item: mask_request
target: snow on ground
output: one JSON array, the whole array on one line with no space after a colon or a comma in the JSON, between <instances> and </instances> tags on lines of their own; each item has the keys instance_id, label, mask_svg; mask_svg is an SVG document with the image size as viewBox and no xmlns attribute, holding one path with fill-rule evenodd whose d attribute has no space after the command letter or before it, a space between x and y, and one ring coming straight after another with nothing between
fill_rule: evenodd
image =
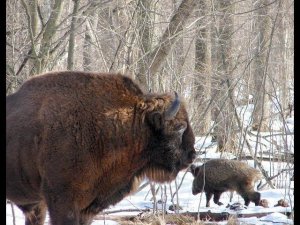
<instances>
[{"instance_id":1,"label":"snow on ground","mask_svg":"<svg viewBox=\"0 0 300 225\"><path fill-rule=\"evenodd\" d=\"M267 199L269 203L269 208L264 208L261 206L256 206L251 202L247 209L240 210L238 212L243 214L262 213L270 213L269 215L259 218L255 217L245 218L238 218L242 225L243 224L270 225L293 224L292 220L288 218L280 212L291 212L294 206L293 185L293 181L290 181L291 173L286 173L283 177L281 183L273 183L278 189L270 189L267 185L265 189L259 191L262 199ZM179 174L176 179L177 186L179 186L184 176L183 181L178 193L179 199L179 204L183 209L179 212L197 212L200 203L199 211L202 212L210 210L212 213L223 212L227 212L231 214L236 214L237 212L230 210L226 207L228 203L232 204L236 202L244 203L243 198L234 192L231 202L230 201L230 192L224 192L219 200L225 204L221 206L215 205L212 199L210 202L212 207L206 208L205 205L205 193L194 196L191 192L193 177L191 173L182 171ZM148 185L138 193L127 197L117 204L105 210L106 212L109 211L129 209L152 209L153 205L152 196ZM208 158L220 158L220 153L215 153L215 146L210 142L211 138L206 138L210 141L204 142L204 138L196 138L196 144L201 145L202 149L206 149L206 153L204 155L200 155L201 158L207 157ZM272 169L272 175L283 169L289 164L281 162L279 163L274 162L263 162L262 164L266 171L270 172ZM175 180L169 184L165 184L167 192L167 209L171 204L170 185L173 193L176 189ZM14 205L16 225L24 225L24 217L21 211ZM6 225L13 225L11 205L7 203L6 210ZM91 224L96 225L104 224L107 225L117 225L117 222L109 220L96 220ZM288 201L290 207L273 207L281 199ZM113 215L136 215L140 212L121 212L110 214ZM223 153L222 157L229 158L234 158L233 154L227 153L224 155ZM247 162L250 166L254 166L254 160L247 160ZM50 224L48 215L47 215L45 224ZM157 199L161 199L161 192L158 192ZM162 205L158 203L158 208L161 209ZM217 222L221 225L227 222ZM198 166L203 162L197 162ZM176 203L176 195L173 202ZM172 211L167 212L172 213Z\"/></svg>"},{"instance_id":2,"label":"snow on ground","mask_svg":"<svg viewBox=\"0 0 300 225\"><path fill-rule=\"evenodd\" d=\"M238 219L245 224L267 225L289 224L293 224L293 222L280 212L291 212L292 208L294 205L294 199L293 192L286 189L269 189L260 191L262 199L267 199L269 203L269 208L264 208L261 206L256 206L251 202L247 209L243 209L237 212L242 214L263 213L271 213L268 215L260 218L254 217ZM199 202L200 200L200 212L208 211L208 209L213 213L227 212L234 215L237 211L230 210L226 207L228 203L232 203L239 202L243 204L244 200L238 194L234 193L232 201L230 202L230 192L224 192L219 200L225 204L221 206L216 205L211 199L211 207L207 208L205 206L206 199L205 198L205 194L192 195L191 190L191 186L193 179L191 173L180 172L176 180L177 185L179 185L184 175L184 179L182 185L178 192L179 200L179 204L182 208L181 212L198 212ZM104 211L109 211L129 209L152 209L153 205L153 201L150 200L152 196L149 192L149 186L148 186L136 194L127 197L117 204ZM14 206L16 218L16 225L24 224L24 218L21 211ZM6 213L7 225L13 225L12 220L11 204L7 204L6 209ZM286 199L289 203L290 207L273 207L277 203L279 199ZM170 191L169 184L166 184L167 196L167 209L172 204L170 200ZM121 212L110 214L113 215L136 215L140 212ZM106 220L105 225L114 225L118 224L117 222ZM91 224L96 225L104 224L104 221L96 220ZM173 193L175 189L175 181L170 183ZM161 197L160 190L157 195L158 201ZM49 219L47 215L46 224L49 224ZM158 208L161 209L162 205L158 203ZM227 224L222 221L217 224ZM173 201L176 203L176 196ZM168 211L169 213L173 213L172 211Z\"/></svg>"},{"instance_id":3,"label":"snow on ground","mask_svg":"<svg viewBox=\"0 0 300 225\"><path fill-rule=\"evenodd\" d=\"M277 189L270 189L267 185L265 189L259 191L262 199L267 199L269 204L269 208L264 208L261 206L256 206L251 202L247 209L240 210L238 212L243 214L262 213L270 213L269 215L259 218L255 217L245 218L239 218L240 224L270 225L293 224L292 220L288 218L280 212L291 212L294 206L293 185L294 181L290 181L291 172L287 172L282 177L280 182L274 183ZM221 206L215 205L212 199L210 202L212 207L206 208L205 205L205 193L194 196L191 192L193 177L191 173L182 171L179 174L176 179L177 186L179 186L184 176L183 181L178 193L179 199L179 204L182 208L181 212L197 212L200 203L199 211L202 212L210 210L212 213L223 212L227 212L231 214L236 214L237 212L230 210L226 207L228 203L232 204L236 202L244 203L243 198L234 192L231 202L230 201L230 192L224 192L219 200L225 204ZM148 185L138 193L127 197L117 204L105 210L106 212L108 211L130 209L152 209L153 205L152 196ZM211 138L200 138L196 137L196 145L201 145L202 149L206 149L205 154L200 155L200 159L207 158L220 158L221 154L215 152L216 146L210 142ZM266 161L261 163L268 173L272 170L271 176L279 171L291 165L287 163L282 162L278 163L274 162L271 163ZM171 204L170 185L173 193L176 189L175 180L169 184L165 184L167 192L167 209ZM21 211L14 205L16 225L24 225L24 217ZM11 205L7 203L6 210L6 225L13 225ZM109 220L96 220L91 224L96 225L117 225L117 222ZM281 199L288 201L290 207L273 207ZM121 212L110 214L113 215L136 215L140 212ZM226 153L221 156L224 158L234 158L234 154ZM248 160L246 161L250 166L254 166L254 160ZM47 215L45 224L50 224L48 215ZM161 192L158 192L157 196L158 200L161 199ZM219 225L227 224L225 222L218 222ZM158 208L161 209L162 205L158 204ZM195 163L199 166L202 162ZM173 202L176 203L176 195ZM168 211L168 213L172 213L172 211Z\"/></svg>"}]
</instances>

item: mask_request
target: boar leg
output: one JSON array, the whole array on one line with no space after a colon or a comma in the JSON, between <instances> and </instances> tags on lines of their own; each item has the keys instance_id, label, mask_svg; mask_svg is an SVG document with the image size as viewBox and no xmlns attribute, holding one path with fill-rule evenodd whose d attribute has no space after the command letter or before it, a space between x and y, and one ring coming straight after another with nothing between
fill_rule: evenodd
<instances>
[{"instance_id":1,"label":"boar leg","mask_svg":"<svg viewBox=\"0 0 300 225\"><path fill-rule=\"evenodd\" d=\"M213 193L209 192L204 193L206 194L206 207L210 207L210 203L209 203L212 196L212 194Z\"/></svg>"},{"instance_id":2,"label":"boar leg","mask_svg":"<svg viewBox=\"0 0 300 225\"><path fill-rule=\"evenodd\" d=\"M248 194L249 196L250 201L254 202L256 206L258 206L261 198L261 194L258 192L254 192L256 191L252 192Z\"/></svg>"},{"instance_id":3,"label":"boar leg","mask_svg":"<svg viewBox=\"0 0 300 225\"><path fill-rule=\"evenodd\" d=\"M250 202L250 200L248 196L242 196L245 202L245 205L248 206Z\"/></svg>"},{"instance_id":4,"label":"boar leg","mask_svg":"<svg viewBox=\"0 0 300 225\"><path fill-rule=\"evenodd\" d=\"M214 198L213 199L214 203L220 206L220 205L224 205L223 204L222 202L219 202L220 197L222 193L223 192L215 191L214 194Z\"/></svg>"}]
</instances>

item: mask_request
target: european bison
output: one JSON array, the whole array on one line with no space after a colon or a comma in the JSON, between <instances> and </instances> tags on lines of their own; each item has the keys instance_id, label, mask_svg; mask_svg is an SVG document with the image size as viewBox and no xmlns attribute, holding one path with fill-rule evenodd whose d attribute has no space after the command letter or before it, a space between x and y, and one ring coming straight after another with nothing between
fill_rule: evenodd
<instances>
[{"instance_id":1,"label":"european bison","mask_svg":"<svg viewBox=\"0 0 300 225\"><path fill-rule=\"evenodd\" d=\"M168 182L173 180L180 170L187 168L195 157L194 142L194 137L185 107L176 94L164 94L144 93L139 86L128 77L118 74L108 74L65 71L66 72L52 72L37 76L25 82L17 92L6 98L6 196L18 206L24 213L26 217L26 224L44 224L46 209L48 209L52 225L67 225L90 224L94 215L111 205L116 204L132 191L144 177L157 182Z\"/></svg>"},{"instance_id":2,"label":"european bison","mask_svg":"<svg viewBox=\"0 0 300 225\"><path fill-rule=\"evenodd\" d=\"M223 203L219 202L220 197L223 192L230 191L235 191L242 196L245 201L245 205L248 206L250 201L254 202L256 206L259 205L260 199L260 193L253 190L255 182L261 178L261 174L259 170L249 166L245 163L240 161L223 159L214 159L208 161L202 165L197 167L195 165L191 165L191 171L194 177L192 188L193 195L196 195L204 190L206 197L206 207L210 207L210 200L213 194L214 196L213 200L215 204L222 205Z\"/></svg>"}]
</instances>

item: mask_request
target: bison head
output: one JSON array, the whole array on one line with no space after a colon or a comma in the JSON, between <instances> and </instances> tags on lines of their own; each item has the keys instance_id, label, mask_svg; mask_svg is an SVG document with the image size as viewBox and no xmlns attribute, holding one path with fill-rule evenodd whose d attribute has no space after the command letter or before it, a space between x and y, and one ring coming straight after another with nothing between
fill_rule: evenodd
<instances>
[{"instance_id":1,"label":"bison head","mask_svg":"<svg viewBox=\"0 0 300 225\"><path fill-rule=\"evenodd\" d=\"M196 166L192 164L190 167L190 171L194 177L194 179L192 185L192 193L193 195L197 195L197 194L202 192L203 188L204 182L202 174L200 170L201 166Z\"/></svg>"},{"instance_id":2,"label":"bison head","mask_svg":"<svg viewBox=\"0 0 300 225\"><path fill-rule=\"evenodd\" d=\"M175 93L175 98L169 95L157 97L152 110L146 114L146 121L150 129L150 135L148 143L146 147L147 155L149 158L149 163L144 171L145 175L151 180L158 182L166 182L174 180L180 170L187 168L194 159L196 154L194 147L195 138L189 122L186 110L183 104L179 99L177 93Z\"/></svg>"}]
</instances>

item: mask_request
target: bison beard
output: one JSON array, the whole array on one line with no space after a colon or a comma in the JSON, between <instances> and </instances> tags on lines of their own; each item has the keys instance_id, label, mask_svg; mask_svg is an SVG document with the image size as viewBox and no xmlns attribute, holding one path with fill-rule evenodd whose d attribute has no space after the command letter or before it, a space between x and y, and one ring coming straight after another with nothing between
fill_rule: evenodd
<instances>
[{"instance_id":1,"label":"bison beard","mask_svg":"<svg viewBox=\"0 0 300 225\"><path fill-rule=\"evenodd\" d=\"M135 189L144 177L157 182L168 182L174 179L180 170L187 168L195 157L194 142L194 137L184 104L176 94L147 94L142 91L140 87L129 78L119 74L103 74L67 71L47 73L33 78L24 83L17 92L6 98L6 197L12 201L24 212L26 219L26 224L44 224L46 209L48 209L52 225L67 224L90 224L94 215L111 205L115 204Z\"/></svg>"}]
</instances>

